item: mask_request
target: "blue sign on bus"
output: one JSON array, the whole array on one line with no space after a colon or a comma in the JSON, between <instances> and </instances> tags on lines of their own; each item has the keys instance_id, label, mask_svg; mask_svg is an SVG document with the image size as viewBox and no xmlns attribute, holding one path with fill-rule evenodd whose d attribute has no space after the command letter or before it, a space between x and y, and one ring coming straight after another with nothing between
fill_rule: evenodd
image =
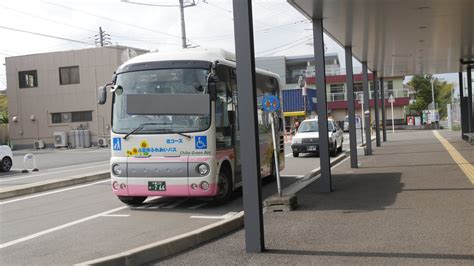
<instances>
[{"instance_id":1,"label":"blue sign on bus","mask_svg":"<svg viewBox=\"0 0 474 266\"><path fill-rule=\"evenodd\" d=\"M280 103L279 98L273 95L268 95L264 97L262 101L262 107L264 111L269 112L274 112L280 109Z\"/></svg>"}]
</instances>

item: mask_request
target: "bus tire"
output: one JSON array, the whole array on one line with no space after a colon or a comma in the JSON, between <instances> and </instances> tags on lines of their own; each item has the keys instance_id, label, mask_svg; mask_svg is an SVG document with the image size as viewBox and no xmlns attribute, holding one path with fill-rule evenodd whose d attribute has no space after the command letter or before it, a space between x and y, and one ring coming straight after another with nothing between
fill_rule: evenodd
<instances>
[{"instance_id":1,"label":"bus tire","mask_svg":"<svg viewBox=\"0 0 474 266\"><path fill-rule=\"evenodd\" d=\"M118 196L119 200L126 204L130 206L136 206L141 204L145 201L147 197L145 196Z\"/></svg>"},{"instance_id":2,"label":"bus tire","mask_svg":"<svg viewBox=\"0 0 474 266\"><path fill-rule=\"evenodd\" d=\"M9 172L12 166L12 159L10 157L6 156L1 160L0 171L1 172Z\"/></svg>"},{"instance_id":3,"label":"bus tire","mask_svg":"<svg viewBox=\"0 0 474 266\"><path fill-rule=\"evenodd\" d=\"M333 147L334 148L330 149L330 156L334 157L337 156L337 149L338 151L337 145L337 141L335 141L333 145Z\"/></svg>"},{"instance_id":4,"label":"bus tire","mask_svg":"<svg viewBox=\"0 0 474 266\"><path fill-rule=\"evenodd\" d=\"M221 169L221 170L218 176L218 189L217 194L218 195L214 196L214 201L219 204L224 203L229 200L232 194L232 178L227 169Z\"/></svg>"},{"instance_id":5,"label":"bus tire","mask_svg":"<svg viewBox=\"0 0 474 266\"><path fill-rule=\"evenodd\" d=\"M272 159L271 167L270 171L270 175L267 176L266 179L271 182L276 180L276 171L277 167L275 167L275 161L273 156Z\"/></svg>"},{"instance_id":6,"label":"bus tire","mask_svg":"<svg viewBox=\"0 0 474 266\"><path fill-rule=\"evenodd\" d=\"M297 152L293 152L293 157L299 157L299 153Z\"/></svg>"},{"instance_id":7,"label":"bus tire","mask_svg":"<svg viewBox=\"0 0 474 266\"><path fill-rule=\"evenodd\" d=\"M340 146L337 151L340 153L343 151L343 141L342 141Z\"/></svg>"}]
</instances>

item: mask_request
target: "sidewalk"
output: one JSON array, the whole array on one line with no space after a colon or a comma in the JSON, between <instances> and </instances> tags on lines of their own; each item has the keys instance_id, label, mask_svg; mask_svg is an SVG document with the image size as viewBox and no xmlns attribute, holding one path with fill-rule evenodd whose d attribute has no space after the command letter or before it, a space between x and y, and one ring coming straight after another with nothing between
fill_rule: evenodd
<instances>
[{"instance_id":1,"label":"sidewalk","mask_svg":"<svg viewBox=\"0 0 474 266\"><path fill-rule=\"evenodd\" d=\"M333 193L317 193L318 181L313 183L297 194L299 207L296 211L288 212L267 213L264 215L266 252L259 254L245 254L244 230L240 231L159 263L169 265L205 264L210 265L244 264L261 265L267 264L318 265L343 264L442 264L471 265L474 258L474 187L471 182L434 135L432 131L406 131L388 135L389 142L383 143L381 148L374 147L374 155L359 157L360 168L351 170L349 159L333 170ZM441 131L441 135L456 143L456 149L461 149L463 157L474 153L474 146L456 141L459 136ZM472 162L472 158L464 158Z\"/></svg>"}]
</instances>

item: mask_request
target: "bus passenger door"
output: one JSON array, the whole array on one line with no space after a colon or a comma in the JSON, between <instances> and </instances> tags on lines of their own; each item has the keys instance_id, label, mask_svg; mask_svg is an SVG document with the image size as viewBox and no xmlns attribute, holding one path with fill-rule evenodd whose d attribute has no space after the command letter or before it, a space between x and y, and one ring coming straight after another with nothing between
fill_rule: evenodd
<instances>
[{"instance_id":1,"label":"bus passenger door","mask_svg":"<svg viewBox=\"0 0 474 266\"><path fill-rule=\"evenodd\" d=\"M216 148L218 157L223 156L229 156L235 170L235 160L236 152L234 148L233 124L234 120L233 103L230 80L230 68L223 65L219 65L216 71L218 78L216 85L216 90L217 94L216 101L216 112L215 116L216 120ZM234 184L239 181L234 172L233 174L234 178Z\"/></svg>"},{"instance_id":2,"label":"bus passenger door","mask_svg":"<svg viewBox=\"0 0 474 266\"><path fill-rule=\"evenodd\" d=\"M231 67L230 78L231 97L232 101L230 105L232 109L228 114L232 116L231 120L232 136L232 142L234 149L234 171L235 183L237 184L242 182L242 176L240 154L240 132L238 112L238 94L236 78L236 69Z\"/></svg>"}]
</instances>

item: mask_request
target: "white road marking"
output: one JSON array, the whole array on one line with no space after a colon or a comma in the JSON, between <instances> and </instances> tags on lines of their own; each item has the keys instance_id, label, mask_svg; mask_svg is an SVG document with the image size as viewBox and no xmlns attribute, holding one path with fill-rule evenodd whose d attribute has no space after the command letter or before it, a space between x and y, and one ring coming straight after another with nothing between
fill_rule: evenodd
<instances>
[{"instance_id":1,"label":"white road marking","mask_svg":"<svg viewBox=\"0 0 474 266\"><path fill-rule=\"evenodd\" d=\"M226 219L239 213L237 212L230 212L220 216L190 216L190 218L203 219Z\"/></svg>"},{"instance_id":2,"label":"white road marking","mask_svg":"<svg viewBox=\"0 0 474 266\"><path fill-rule=\"evenodd\" d=\"M52 172L43 173L39 174L32 174L24 176L18 177L14 177L7 179L2 178L2 180L0 180L0 183L9 181L22 179L26 178L37 177L55 174L60 173L68 172L86 169L94 168L98 167L102 167L107 165L109 164L101 164L103 165L87 166L89 167L76 168L67 170Z\"/></svg>"},{"instance_id":3,"label":"white road marking","mask_svg":"<svg viewBox=\"0 0 474 266\"><path fill-rule=\"evenodd\" d=\"M186 198L181 200L180 200L172 204L162 207L164 209L171 209L176 207L180 205L190 199Z\"/></svg>"},{"instance_id":4,"label":"white road marking","mask_svg":"<svg viewBox=\"0 0 474 266\"><path fill-rule=\"evenodd\" d=\"M110 179L106 179L108 180L102 180L97 182L85 184L86 185L81 185L58 190L54 190L54 191L37 194L31 195L33 196L28 196L11 200L2 202L0 202L0 205L2 205L19 201L26 200L38 197L45 196L53 194L67 191L77 189L86 187L96 185L101 183L110 182Z\"/></svg>"},{"instance_id":5,"label":"white road marking","mask_svg":"<svg viewBox=\"0 0 474 266\"><path fill-rule=\"evenodd\" d=\"M129 214L109 214L105 215L102 215L102 217L128 217L131 215Z\"/></svg>"},{"instance_id":6,"label":"white road marking","mask_svg":"<svg viewBox=\"0 0 474 266\"><path fill-rule=\"evenodd\" d=\"M128 206L123 206L117 208L100 213L74 221L55 227L24 237L6 243L0 244L0 249L1 249L21 243L53 232L73 226L102 216L118 211L128 208Z\"/></svg>"}]
</instances>

